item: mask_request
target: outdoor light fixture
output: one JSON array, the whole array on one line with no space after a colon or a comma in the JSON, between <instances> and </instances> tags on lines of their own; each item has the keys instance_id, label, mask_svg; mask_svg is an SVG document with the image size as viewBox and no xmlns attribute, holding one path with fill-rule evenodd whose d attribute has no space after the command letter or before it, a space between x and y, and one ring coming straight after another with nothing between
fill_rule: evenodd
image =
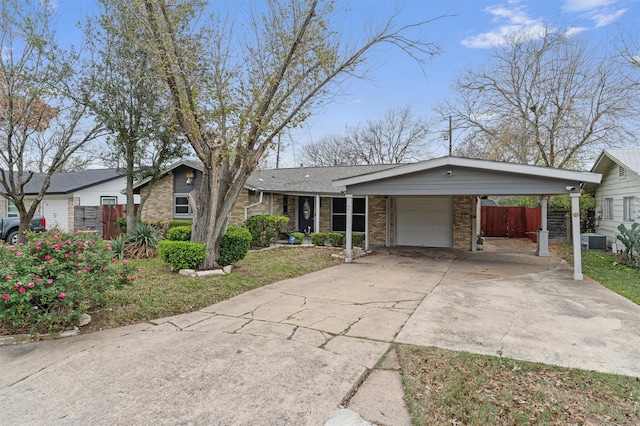
<instances>
[{"instance_id":1,"label":"outdoor light fixture","mask_svg":"<svg viewBox=\"0 0 640 426\"><path fill-rule=\"evenodd\" d=\"M186 183L187 185L191 185L195 177L195 170L194 172L193 170L186 173Z\"/></svg>"}]
</instances>

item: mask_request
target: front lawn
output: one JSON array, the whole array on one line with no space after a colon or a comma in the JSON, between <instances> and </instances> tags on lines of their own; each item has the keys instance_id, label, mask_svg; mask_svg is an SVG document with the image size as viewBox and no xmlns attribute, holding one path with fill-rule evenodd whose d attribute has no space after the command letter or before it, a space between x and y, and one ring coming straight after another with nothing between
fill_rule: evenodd
<instances>
[{"instance_id":1,"label":"front lawn","mask_svg":"<svg viewBox=\"0 0 640 426\"><path fill-rule=\"evenodd\" d=\"M268 250L249 252L245 258L235 266L233 272L229 275L194 278L180 275L170 271L169 266L157 258L130 262L141 270L133 284L120 290L109 290L105 296L105 306L98 311L88 312L92 317L92 322L81 330L85 332L121 326L194 311L250 290L284 279L302 275L331 266L338 262L330 257L336 250L324 248L304 247L285 247Z\"/></svg>"},{"instance_id":2,"label":"front lawn","mask_svg":"<svg viewBox=\"0 0 640 426\"><path fill-rule=\"evenodd\" d=\"M582 269L584 274L600 283L609 289L640 305L640 271L621 264L620 256L610 252L590 250L582 251ZM568 244L557 244L549 246L552 251L572 265L573 265L573 247Z\"/></svg>"},{"instance_id":3,"label":"front lawn","mask_svg":"<svg viewBox=\"0 0 640 426\"><path fill-rule=\"evenodd\" d=\"M554 425L640 425L640 381L636 378L558 367L491 356L476 355L464 352L457 352L428 347L400 345L396 348L402 370L406 399L415 425L527 425L531 424Z\"/></svg>"}]
</instances>

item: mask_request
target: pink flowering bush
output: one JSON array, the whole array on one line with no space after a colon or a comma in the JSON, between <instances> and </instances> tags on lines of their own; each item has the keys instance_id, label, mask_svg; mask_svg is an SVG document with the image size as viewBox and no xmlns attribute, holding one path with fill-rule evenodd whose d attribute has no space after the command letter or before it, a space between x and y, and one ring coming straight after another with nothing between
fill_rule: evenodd
<instances>
[{"instance_id":1,"label":"pink flowering bush","mask_svg":"<svg viewBox=\"0 0 640 426\"><path fill-rule=\"evenodd\" d=\"M74 324L87 309L98 306L102 301L105 290L111 287L119 288L135 280L134 269L124 261L114 258L108 244L95 236L88 234L73 234L51 231L39 234L30 234L28 244L15 246L0 246L0 334L21 332L34 333L62 330Z\"/></svg>"}]
</instances>

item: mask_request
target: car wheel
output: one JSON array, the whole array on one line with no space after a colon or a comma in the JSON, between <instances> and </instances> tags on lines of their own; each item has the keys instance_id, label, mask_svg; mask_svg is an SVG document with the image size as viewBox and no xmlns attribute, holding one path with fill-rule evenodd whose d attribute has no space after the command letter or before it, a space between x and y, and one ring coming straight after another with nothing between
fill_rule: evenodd
<instances>
[{"instance_id":1,"label":"car wheel","mask_svg":"<svg viewBox=\"0 0 640 426\"><path fill-rule=\"evenodd\" d=\"M13 231L9 233L6 240L9 244L14 245L16 245L18 242L18 231Z\"/></svg>"}]
</instances>

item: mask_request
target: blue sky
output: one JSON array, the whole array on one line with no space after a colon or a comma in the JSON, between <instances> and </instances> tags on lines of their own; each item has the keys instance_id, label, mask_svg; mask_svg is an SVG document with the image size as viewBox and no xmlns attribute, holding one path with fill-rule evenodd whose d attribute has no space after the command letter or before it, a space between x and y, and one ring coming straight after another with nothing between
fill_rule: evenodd
<instances>
[{"instance_id":1,"label":"blue sky","mask_svg":"<svg viewBox=\"0 0 640 426\"><path fill-rule=\"evenodd\" d=\"M367 80L353 80L347 86L347 94L315 114L303 128L292 134L296 142L285 147L283 160L285 166L294 166L300 162L299 154L304 143L318 140L329 133L342 133L346 125L354 126L367 120L380 118L391 108L409 105L420 115L435 116L432 107L448 98L452 77L466 67L475 67L485 62L491 47L501 43L510 32L528 33L534 37L545 27L578 33L611 46L609 41L618 34L618 28L639 30L640 21L640 0L410 0L395 2L384 0L338 0L336 9L349 8L350 12L345 17L344 28L359 28L366 22L379 22L387 17L398 5L402 8L397 21L399 25L435 18L442 15L452 15L435 21L425 27L428 38L441 46L442 52L426 65L426 76L413 60L392 46L381 46L372 52L371 59L374 67ZM73 28L74 23L96 10L94 0L57 0L59 25L58 35L70 39L80 36ZM433 150L433 155L446 155L446 148L444 142L438 142ZM440 127L433 127L438 132L448 127L444 121Z\"/></svg>"}]
</instances>

